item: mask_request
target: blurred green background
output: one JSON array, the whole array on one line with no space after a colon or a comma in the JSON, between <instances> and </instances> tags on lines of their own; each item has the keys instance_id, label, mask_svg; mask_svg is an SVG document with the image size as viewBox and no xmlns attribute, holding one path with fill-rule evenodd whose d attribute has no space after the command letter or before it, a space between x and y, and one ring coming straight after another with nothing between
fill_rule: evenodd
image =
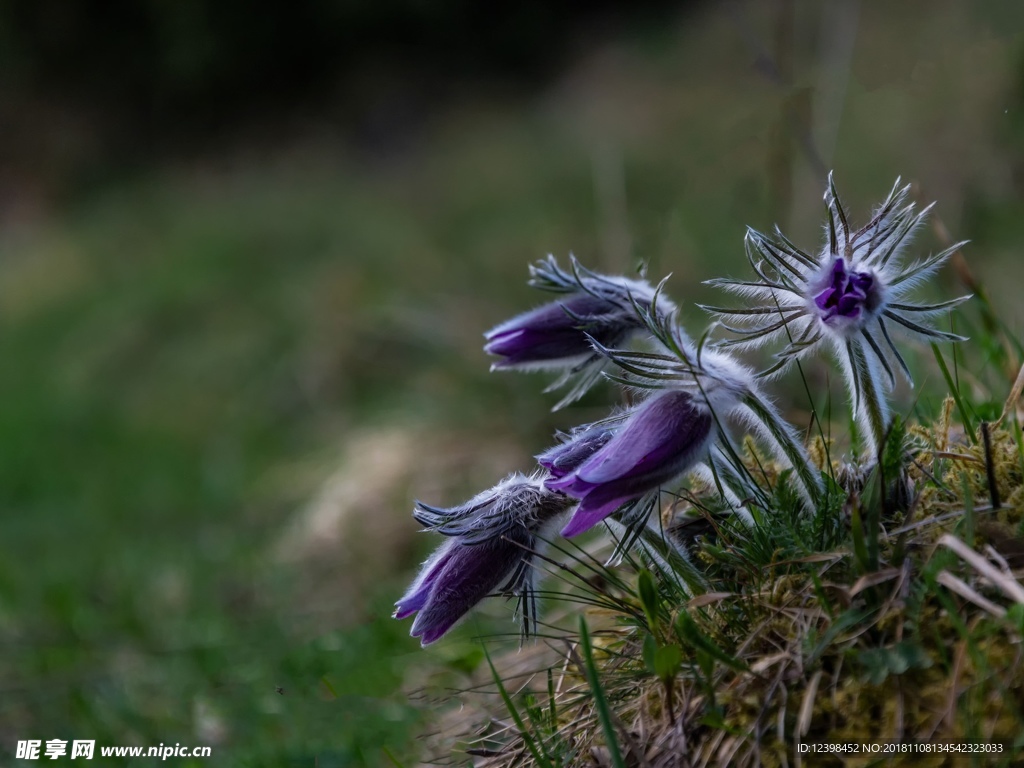
<instances>
[{"instance_id":1,"label":"blurred green background","mask_svg":"<svg viewBox=\"0 0 1024 768\"><path fill-rule=\"evenodd\" d=\"M863 217L900 175L916 183L954 238L970 238L967 261L1013 328L1021 324L1024 226L1024 7L1020 2L715 2L611 4L523 3L504 9L461 3L295 1L267 11L242 2L0 2L0 501L0 763L11 764L18 739L95 739L98 744L211 744L214 758L177 764L336 766L416 764L434 713L415 692L458 685L479 660L477 619L425 652L390 617L391 605L430 546L409 515L412 498L451 504L530 462L553 431L603 414L607 389L554 416L538 378L488 374L481 332L539 300L525 285L526 264L550 252L607 271L633 270L642 259L679 302L692 333L704 324L693 302L712 298L702 279L744 273L743 228L779 225L807 249L819 243L823 169L834 168L843 198ZM509 606L495 605L493 627L510 631ZM947 269L935 291L953 291L957 277ZM916 247L933 251L942 241L927 231Z\"/></svg>"}]
</instances>

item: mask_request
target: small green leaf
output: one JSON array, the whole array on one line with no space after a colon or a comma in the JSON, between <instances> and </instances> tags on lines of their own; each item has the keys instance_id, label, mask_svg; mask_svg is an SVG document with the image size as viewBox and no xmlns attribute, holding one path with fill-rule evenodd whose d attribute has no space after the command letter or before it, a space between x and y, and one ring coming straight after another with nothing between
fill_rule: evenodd
<instances>
[{"instance_id":1,"label":"small green leaf","mask_svg":"<svg viewBox=\"0 0 1024 768\"><path fill-rule=\"evenodd\" d=\"M682 651L680 647L674 644L660 647L656 649L654 656L654 668L655 674L661 681L668 681L674 678L678 673L681 666L682 658Z\"/></svg>"},{"instance_id":2,"label":"small green leaf","mask_svg":"<svg viewBox=\"0 0 1024 768\"><path fill-rule=\"evenodd\" d=\"M906 455L905 445L906 441L906 424L900 416L896 415L892 421L882 455L882 465L885 477L890 480L899 476L903 469Z\"/></svg>"},{"instance_id":3,"label":"small green leaf","mask_svg":"<svg viewBox=\"0 0 1024 768\"><path fill-rule=\"evenodd\" d=\"M858 654L858 659L864 670L864 676L867 681L874 685L880 685L888 676L890 671L888 665L885 650L876 648L863 651Z\"/></svg>"},{"instance_id":4,"label":"small green leaf","mask_svg":"<svg viewBox=\"0 0 1024 768\"><path fill-rule=\"evenodd\" d=\"M699 667L705 679L709 685L714 673L714 658L712 654L706 651L698 649L695 654Z\"/></svg>"},{"instance_id":5,"label":"small green leaf","mask_svg":"<svg viewBox=\"0 0 1024 768\"><path fill-rule=\"evenodd\" d=\"M523 697L523 708L535 730L543 726L543 717L542 710L535 696L531 693L526 693Z\"/></svg>"},{"instance_id":6,"label":"small green leaf","mask_svg":"<svg viewBox=\"0 0 1024 768\"><path fill-rule=\"evenodd\" d=\"M864 676L871 684L878 685L885 681L890 675L900 675L911 669L925 669L932 666L932 660L923 647L916 643L909 641L902 641L890 647L874 648L862 651L857 656L864 669Z\"/></svg>"},{"instance_id":7,"label":"small green leaf","mask_svg":"<svg viewBox=\"0 0 1024 768\"><path fill-rule=\"evenodd\" d=\"M648 622L649 629L653 632L657 631L660 601L656 585L651 572L645 569L638 572L638 594Z\"/></svg>"},{"instance_id":8,"label":"small green leaf","mask_svg":"<svg viewBox=\"0 0 1024 768\"><path fill-rule=\"evenodd\" d=\"M642 652L644 664L647 670L653 675L657 675L656 658L658 647L657 643L653 635L648 633L645 637L643 643Z\"/></svg>"},{"instance_id":9,"label":"small green leaf","mask_svg":"<svg viewBox=\"0 0 1024 768\"><path fill-rule=\"evenodd\" d=\"M851 608L839 615L833 623L825 630L820 639L805 661L805 665L814 664L841 634L864 621L873 612L868 609L855 609Z\"/></svg>"},{"instance_id":10,"label":"small green leaf","mask_svg":"<svg viewBox=\"0 0 1024 768\"><path fill-rule=\"evenodd\" d=\"M931 658L922 645L909 641L903 641L894 645L891 652L894 657L899 657L900 661L900 665L907 669L926 669L931 667L933 662Z\"/></svg>"}]
</instances>

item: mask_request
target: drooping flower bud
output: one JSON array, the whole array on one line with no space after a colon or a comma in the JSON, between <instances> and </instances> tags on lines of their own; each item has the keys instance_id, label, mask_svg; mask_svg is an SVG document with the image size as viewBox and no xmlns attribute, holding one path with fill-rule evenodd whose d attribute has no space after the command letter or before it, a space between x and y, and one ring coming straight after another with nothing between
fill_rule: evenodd
<instances>
[{"instance_id":1,"label":"drooping flower bud","mask_svg":"<svg viewBox=\"0 0 1024 768\"><path fill-rule=\"evenodd\" d=\"M396 604L395 617L400 619L418 613L410 632L426 645L436 641L485 596L496 593L518 596L524 605L523 618L527 625L532 614L533 557L543 543L544 531L574 503L563 495L547 491L539 478L515 474L465 503L448 509L435 508L418 502L413 516L430 529L451 537L424 563L419 575L407 592Z\"/></svg>"},{"instance_id":2,"label":"drooping flower bud","mask_svg":"<svg viewBox=\"0 0 1024 768\"><path fill-rule=\"evenodd\" d=\"M503 358L492 365L493 370L506 369L537 370L572 367L589 359L594 353L589 337L609 346L616 346L639 327L630 314L612 300L580 292L569 295L508 320L485 334L484 352Z\"/></svg>"},{"instance_id":3,"label":"drooping flower bud","mask_svg":"<svg viewBox=\"0 0 1024 768\"><path fill-rule=\"evenodd\" d=\"M526 547L530 547L531 539L524 531L513 532L469 546L458 539L448 540L424 568L425 578L416 582L413 589L396 603L395 618L404 618L414 613L418 613L411 630L411 635L420 638L423 645L431 644L445 634L457 621L486 596L497 591L506 591L501 588L517 571L523 562Z\"/></svg>"},{"instance_id":4,"label":"drooping flower bud","mask_svg":"<svg viewBox=\"0 0 1024 768\"><path fill-rule=\"evenodd\" d=\"M704 456L713 435L713 419L709 409L688 392L676 390L663 390L652 395L638 406L609 440L573 471L560 478L547 480L547 487L580 499L580 506L561 533L569 538L588 530L625 505L639 500L647 494L682 475Z\"/></svg>"},{"instance_id":5,"label":"drooping flower bud","mask_svg":"<svg viewBox=\"0 0 1024 768\"><path fill-rule=\"evenodd\" d=\"M603 275L584 269L573 260L572 273L561 270L553 256L531 267L531 284L542 289L562 294L560 298L504 322L486 333L484 351L501 359L492 364L492 370L561 371L562 375L550 388L555 389L574 379L574 385L555 409L581 397L609 366L607 359L596 351L594 345L611 348L623 346L635 335L645 330L645 324L635 308L650 308L656 290L645 281ZM663 308L672 309L670 302L662 300Z\"/></svg>"},{"instance_id":6,"label":"drooping flower bud","mask_svg":"<svg viewBox=\"0 0 1024 768\"><path fill-rule=\"evenodd\" d=\"M573 471L582 463L605 445L614 436L614 430L607 425L586 426L566 436L565 441L549 449L536 457L539 465L548 470L551 478L559 479Z\"/></svg>"}]
</instances>

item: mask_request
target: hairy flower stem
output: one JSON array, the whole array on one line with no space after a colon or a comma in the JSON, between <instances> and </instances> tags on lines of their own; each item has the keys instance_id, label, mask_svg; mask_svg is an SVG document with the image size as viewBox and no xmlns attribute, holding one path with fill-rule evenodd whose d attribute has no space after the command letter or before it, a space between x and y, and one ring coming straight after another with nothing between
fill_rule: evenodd
<instances>
[{"instance_id":1,"label":"hairy flower stem","mask_svg":"<svg viewBox=\"0 0 1024 768\"><path fill-rule=\"evenodd\" d=\"M800 487L810 504L816 508L820 505L823 493L822 484L819 471L812 463L803 444L793 429L783 418L776 408L756 391L750 390L743 395L742 400L744 404L753 413L757 423L764 431L764 436L774 442L791 464Z\"/></svg>"},{"instance_id":2,"label":"hairy flower stem","mask_svg":"<svg viewBox=\"0 0 1024 768\"><path fill-rule=\"evenodd\" d=\"M867 355L863 345L856 343L847 343L847 358L842 360L848 368L847 382L851 389L850 393L854 406L855 415L862 432L864 457L873 458L878 454L887 429L888 417L888 406L882 387L879 369Z\"/></svg>"},{"instance_id":3,"label":"hairy flower stem","mask_svg":"<svg viewBox=\"0 0 1024 768\"><path fill-rule=\"evenodd\" d=\"M681 579L685 586L686 591L693 595L704 594L708 589L708 583L694 567L687 557L665 534L657 523L649 521L643 528L638 537L637 546L666 576Z\"/></svg>"}]
</instances>

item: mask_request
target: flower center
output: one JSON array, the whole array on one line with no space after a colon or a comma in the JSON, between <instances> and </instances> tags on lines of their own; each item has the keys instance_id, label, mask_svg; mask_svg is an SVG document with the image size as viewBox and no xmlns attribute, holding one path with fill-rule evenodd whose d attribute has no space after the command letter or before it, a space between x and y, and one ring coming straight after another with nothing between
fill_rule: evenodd
<instances>
[{"instance_id":1,"label":"flower center","mask_svg":"<svg viewBox=\"0 0 1024 768\"><path fill-rule=\"evenodd\" d=\"M837 318L860 319L865 311L870 312L877 308L876 278L873 273L848 270L844 260L840 257L834 263L829 280L825 287L814 299L824 321L828 322Z\"/></svg>"}]
</instances>

